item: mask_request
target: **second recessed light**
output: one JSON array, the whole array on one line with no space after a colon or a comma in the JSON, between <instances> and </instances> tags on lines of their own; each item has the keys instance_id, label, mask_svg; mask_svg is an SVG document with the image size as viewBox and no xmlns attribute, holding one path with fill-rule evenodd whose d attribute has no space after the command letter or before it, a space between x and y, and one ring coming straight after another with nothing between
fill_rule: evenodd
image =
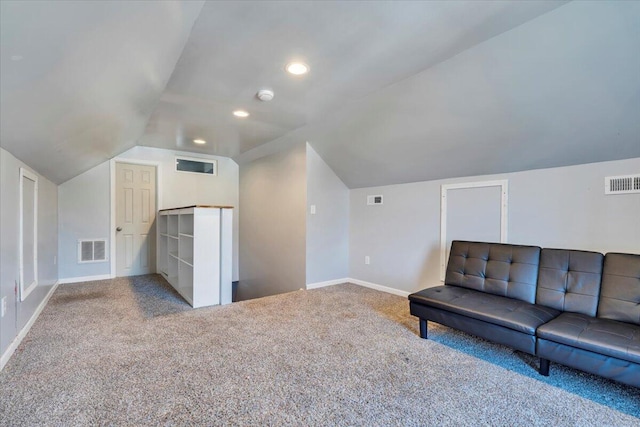
<instances>
[{"instance_id":1,"label":"second recessed light","mask_svg":"<svg viewBox=\"0 0 640 427\"><path fill-rule=\"evenodd\" d=\"M247 111L243 110L235 110L233 113L234 116L241 118L245 118L249 116L249 114Z\"/></svg>"},{"instance_id":2,"label":"second recessed light","mask_svg":"<svg viewBox=\"0 0 640 427\"><path fill-rule=\"evenodd\" d=\"M291 62L286 65L285 70L291 74L296 75L302 75L308 73L310 67L306 64L301 62Z\"/></svg>"},{"instance_id":3,"label":"second recessed light","mask_svg":"<svg viewBox=\"0 0 640 427\"><path fill-rule=\"evenodd\" d=\"M196 144L201 144L199 145L206 144L206 141L202 139L195 139L192 141Z\"/></svg>"}]
</instances>

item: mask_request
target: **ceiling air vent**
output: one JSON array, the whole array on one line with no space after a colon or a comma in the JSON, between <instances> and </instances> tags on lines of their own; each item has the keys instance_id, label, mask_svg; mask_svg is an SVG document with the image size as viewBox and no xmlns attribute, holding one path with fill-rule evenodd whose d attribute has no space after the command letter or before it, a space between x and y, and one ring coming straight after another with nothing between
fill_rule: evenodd
<instances>
[{"instance_id":1,"label":"ceiling air vent","mask_svg":"<svg viewBox=\"0 0 640 427\"><path fill-rule=\"evenodd\" d=\"M106 239L87 240L81 239L83 240L78 240L78 262L81 263L102 262L107 261Z\"/></svg>"},{"instance_id":2,"label":"ceiling air vent","mask_svg":"<svg viewBox=\"0 0 640 427\"><path fill-rule=\"evenodd\" d=\"M640 173L635 175L631 175L608 177L605 178L605 194L623 194L640 193Z\"/></svg>"},{"instance_id":3,"label":"ceiling air vent","mask_svg":"<svg viewBox=\"0 0 640 427\"><path fill-rule=\"evenodd\" d=\"M368 195L367 198L367 205L379 205L383 204L383 196L381 195Z\"/></svg>"}]
</instances>

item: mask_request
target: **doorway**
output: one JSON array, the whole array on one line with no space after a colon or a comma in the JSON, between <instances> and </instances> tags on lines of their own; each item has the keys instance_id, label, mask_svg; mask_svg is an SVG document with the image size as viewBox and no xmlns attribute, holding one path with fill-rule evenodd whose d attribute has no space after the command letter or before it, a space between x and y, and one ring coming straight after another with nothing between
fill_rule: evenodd
<instances>
[{"instance_id":1,"label":"doorway","mask_svg":"<svg viewBox=\"0 0 640 427\"><path fill-rule=\"evenodd\" d=\"M155 165L131 163L116 161L114 170L115 178L114 186L115 210L113 217L113 223L115 238L115 262L112 266L112 273L117 277L142 275L156 272L156 238L155 234L157 170Z\"/></svg>"}]
</instances>

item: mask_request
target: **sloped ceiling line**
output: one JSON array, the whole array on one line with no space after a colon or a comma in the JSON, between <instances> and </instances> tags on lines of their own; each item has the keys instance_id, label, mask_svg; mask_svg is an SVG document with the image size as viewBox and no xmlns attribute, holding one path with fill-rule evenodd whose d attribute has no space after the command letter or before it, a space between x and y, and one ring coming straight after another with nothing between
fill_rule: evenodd
<instances>
[{"instance_id":1,"label":"sloped ceiling line","mask_svg":"<svg viewBox=\"0 0 640 427\"><path fill-rule=\"evenodd\" d=\"M640 2L505 2L485 1L435 2L182 2L99 2L33 2L1 1L0 6L0 145L58 184L136 145L219 155L245 162L307 140L349 188L568 165L640 156L640 26ZM295 79L283 72L284 62L299 58L311 64L311 74ZM274 89L276 96L269 104L258 101L254 93L263 86ZM246 108L252 115L243 121L230 115L234 108ZM195 137L208 141L203 147L192 144Z\"/></svg>"}]
</instances>

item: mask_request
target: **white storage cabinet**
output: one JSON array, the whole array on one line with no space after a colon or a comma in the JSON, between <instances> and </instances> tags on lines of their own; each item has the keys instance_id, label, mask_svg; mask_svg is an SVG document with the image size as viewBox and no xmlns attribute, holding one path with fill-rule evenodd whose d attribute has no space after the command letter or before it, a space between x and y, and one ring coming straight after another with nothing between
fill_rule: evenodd
<instances>
[{"instance_id":1,"label":"white storage cabinet","mask_svg":"<svg viewBox=\"0 0 640 427\"><path fill-rule=\"evenodd\" d=\"M159 210L158 217L158 265L159 273L175 288L177 292L195 308L213 305L232 303L232 228L233 208L226 206L199 206Z\"/></svg>"}]
</instances>

